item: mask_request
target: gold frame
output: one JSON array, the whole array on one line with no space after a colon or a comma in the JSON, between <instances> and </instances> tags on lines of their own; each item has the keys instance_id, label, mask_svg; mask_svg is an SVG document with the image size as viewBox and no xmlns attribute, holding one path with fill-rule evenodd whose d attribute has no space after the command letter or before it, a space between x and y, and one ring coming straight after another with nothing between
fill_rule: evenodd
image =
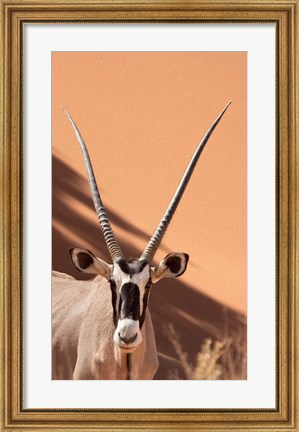
<instances>
[{"instance_id":1,"label":"gold frame","mask_svg":"<svg viewBox=\"0 0 299 432\"><path fill-rule=\"evenodd\" d=\"M192 0L188 2L151 0L150 2L121 0L57 0L51 3L46 0L1 0L1 57L4 68L0 68L1 92L1 106L0 129L3 133L1 143L1 202L3 216L1 226L1 308L0 319L1 391L0 430L5 431L49 431L76 430L80 431L143 430L189 430L212 431L218 430L285 431L299 431L298 362L298 240L298 153L298 78L298 12L299 0L234 0L227 2L220 0ZM278 169L278 198L277 217L279 234L277 238L278 253L277 306L277 407L271 410L120 410L34 410L22 408L22 342L23 338L22 277L22 184L22 26L25 21L63 21L148 21L195 20L209 22L275 22L277 31L277 139L279 160Z\"/></svg>"}]
</instances>

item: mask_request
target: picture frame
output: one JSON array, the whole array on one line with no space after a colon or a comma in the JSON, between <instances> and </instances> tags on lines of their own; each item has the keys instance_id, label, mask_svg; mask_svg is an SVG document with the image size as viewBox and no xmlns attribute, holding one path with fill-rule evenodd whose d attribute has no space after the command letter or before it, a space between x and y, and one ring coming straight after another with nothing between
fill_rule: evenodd
<instances>
[{"instance_id":1,"label":"picture frame","mask_svg":"<svg viewBox=\"0 0 299 432\"><path fill-rule=\"evenodd\" d=\"M190 3L172 2L143 2L77 1L60 1L50 4L45 1L1 1L1 22L3 30L1 53L4 67L0 70L1 88L1 106L3 114L1 118L2 141L1 152L1 204L3 217L1 227L1 303L0 330L1 374L1 427L2 431L70 430L99 431L122 430L200 430L204 431L227 430L248 430L257 431L276 430L299 431L298 412L298 251L298 133L298 68L296 60L298 56L298 1L279 1L256 2L249 0L233 3L195 1ZM24 371L24 299L23 294L24 278L23 211L24 205L23 180L24 176L23 159L24 125L23 84L23 28L26 23L56 23L121 22L129 23L152 22L183 22L227 23L276 23L276 82L277 186L277 221L276 328L276 407L272 409L178 409L24 409L23 375Z\"/></svg>"}]
</instances>

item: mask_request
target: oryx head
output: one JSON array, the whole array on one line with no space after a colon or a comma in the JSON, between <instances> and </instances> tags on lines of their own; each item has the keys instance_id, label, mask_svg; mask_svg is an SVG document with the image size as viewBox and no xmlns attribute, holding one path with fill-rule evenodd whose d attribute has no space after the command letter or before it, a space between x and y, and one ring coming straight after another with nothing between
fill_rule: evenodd
<instances>
[{"instance_id":1,"label":"oryx head","mask_svg":"<svg viewBox=\"0 0 299 432\"><path fill-rule=\"evenodd\" d=\"M107 246L113 262L109 264L97 257L91 251L74 248L70 250L73 263L78 270L102 276L108 280L111 288L111 299L113 310L113 318L115 327L114 342L118 347L129 352L135 349L142 341L141 331L145 318L150 290L153 284L164 277L177 277L183 274L186 269L189 257L186 253L170 253L155 267L151 266L153 258L162 240L171 219L178 205L206 143L228 107L229 103L208 130L196 150L190 162L175 194L169 206L140 258L135 260L126 260L112 229L100 195L87 149L82 137L77 127L67 111L65 111L79 142L83 155L90 188L96 212L104 237Z\"/></svg>"}]
</instances>

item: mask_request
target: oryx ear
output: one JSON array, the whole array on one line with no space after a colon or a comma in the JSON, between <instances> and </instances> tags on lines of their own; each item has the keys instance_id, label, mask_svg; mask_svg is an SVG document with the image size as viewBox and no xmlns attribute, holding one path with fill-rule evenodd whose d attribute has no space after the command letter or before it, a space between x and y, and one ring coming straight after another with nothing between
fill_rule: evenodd
<instances>
[{"instance_id":1,"label":"oryx ear","mask_svg":"<svg viewBox=\"0 0 299 432\"><path fill-rule=\"evenodd\" d=\"M71 248L69 251L72 261L76 269L80 271L92 274L99 275L99 274L109 280L111 273L112 269L112 265L107 264L106 262L97 257L91 252L89 250L85 250L78 248Z\"/></svg>"},{"instance_id":2,"label":"oryx ear","mask_svg":"<svg viewBox=\"0 0 299 432\"><path fill-rule=\"evenodd\" d=\"M185 253L170 253L154 268L152 270L152 274L151 276L153 284L164 277L177 277L181 275L185 272L189 258L189 255Z\"/></svg>"}]
</instances>

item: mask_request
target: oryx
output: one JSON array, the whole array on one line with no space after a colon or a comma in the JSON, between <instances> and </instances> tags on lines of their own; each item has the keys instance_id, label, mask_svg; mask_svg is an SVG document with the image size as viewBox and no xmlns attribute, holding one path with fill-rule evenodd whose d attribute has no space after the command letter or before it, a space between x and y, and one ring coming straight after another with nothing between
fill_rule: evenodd
<instances>
[{"instance_id":1,"label":"oryx","mask_svg":"<svg viewBox=\"0 0 299 432\"><path fill-rule=\"evenodd\" d=\"M91 193L96 212L105 241L112 259L112 263L107 263L89 251L76 248L69 249L74 266L79 270L96 276L91 280L81 282L63 273L53 272L52 295L52 327L53 379L153 379L158 367L158 360L154 333L148 306L149 295L153 284L164 277L177 277L182 275L186 269L189 256L184 253L170 253L155 267L150 266L172 217L178 205L206 143L231 102L230 101L208 130L198 146L189 164L174 196L162 219L141 256L135 260L126 260L112 229L100 195L87 149L83 139L71 116L65 111L82 150Z\"/></svg>"}]
</instances>

